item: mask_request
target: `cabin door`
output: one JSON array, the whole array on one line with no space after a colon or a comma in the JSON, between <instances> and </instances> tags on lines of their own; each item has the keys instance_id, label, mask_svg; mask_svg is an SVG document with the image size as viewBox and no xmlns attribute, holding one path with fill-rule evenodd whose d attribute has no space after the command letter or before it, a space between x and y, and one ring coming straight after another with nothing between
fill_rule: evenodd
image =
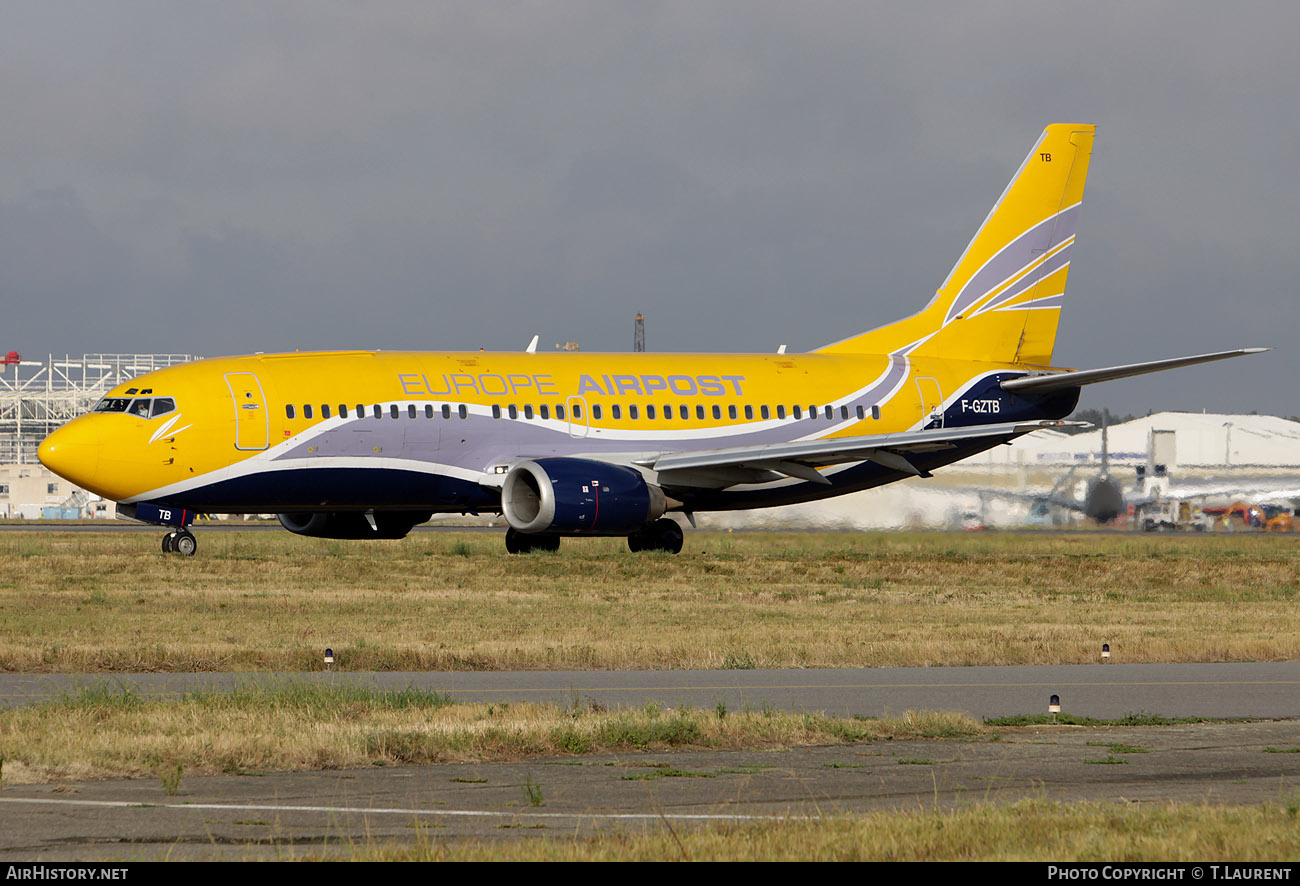
<instances>
[{"instance_id":1,"label":"cabin door","mask_svg":"<svg viewBox=\"0 0 1300 886\"><path fill-rule=\"evenodd\" d=\"M918 377L916 381L920 396L922 411L922 427L943 427L943 414L942 409L943 397L938 380L931 377Z\"/></svg>"},{"instance_id":2,"label":"cabin door","mask_svg":"<svg viewBox=\"0 0 1300 886\"><path fill-rule=\"evenodd\" d=\"M240 450L265 450L269 444L269 417L262 387L256 375L250 372L225 373L225 378L232 396L235 412L235 447Z\"/></svg>"}]
</instances>

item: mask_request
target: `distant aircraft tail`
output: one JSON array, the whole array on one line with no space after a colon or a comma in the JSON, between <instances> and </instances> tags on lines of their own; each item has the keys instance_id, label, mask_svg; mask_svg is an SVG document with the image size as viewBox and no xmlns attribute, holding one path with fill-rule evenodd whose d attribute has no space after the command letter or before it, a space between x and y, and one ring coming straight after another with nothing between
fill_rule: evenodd
<instances>
[{"instance_id":1,"label":"distant aircraft tail","mask_svg":"<svg viewBox=\"0 0 1300 886\"><path fill-rule=\"evenodd\" d=\"M1093 125L1052 124L1046 128L929 305L914 317L819 348L819 353L927 353L948 358L1030 365L1050 365L1095 130Z\"/></svg>"}]
</instances>

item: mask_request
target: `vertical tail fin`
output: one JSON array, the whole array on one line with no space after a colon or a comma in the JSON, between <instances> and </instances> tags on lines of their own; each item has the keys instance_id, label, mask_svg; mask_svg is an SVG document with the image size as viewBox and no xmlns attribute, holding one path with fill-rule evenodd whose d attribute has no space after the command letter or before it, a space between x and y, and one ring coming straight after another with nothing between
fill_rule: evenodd
<instances>
[{"instance_id":1,"label":"vertical tail fin","mask_svg":"<svg viewBox=\"0 0 1300 886\"><path fill-rule=\"evenodd\" d=\"M1093 125L1052 124L1046 128L928 306L914 317L817 349L824 353L893 353L901 349L957 359L1033 365L1050 364L1095 130Z\"/></svg>"}]
</instances>

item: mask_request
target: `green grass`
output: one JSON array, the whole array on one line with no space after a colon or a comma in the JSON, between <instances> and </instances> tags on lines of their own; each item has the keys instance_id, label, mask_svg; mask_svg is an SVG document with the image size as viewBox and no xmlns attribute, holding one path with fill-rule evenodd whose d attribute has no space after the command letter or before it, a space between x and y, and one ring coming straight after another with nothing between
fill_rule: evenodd
<instances>
[{"instance_id":1,"label":"green grass","mask_svg":"<svg viewBox=\"0 0 1300 886\"><path fill-rule=\"evenodd\" d=\"M1192 717L1177 717L1173 718L1141 712L1137 712L1110 719L1064 714L1017 715L1002 717L987 718L984 722L989 726L1017 726L1062 725L1093 727L1098 726L1153 726L1182 725L1206 722L1208 718ZM1220 720L1225 723L1232 720Z\"/></svg>"},{"instance_id":2,"label":"green grass","mask_svg":"<svg viewBox=\"0 0 1300 886\"><path fill-rule=\"evenodd\" d=\"M646 750L759 748L841 743L870 739L983 734L980 725L961 715L912 713L890 719L848 719L773 711L735 713L721 721L712 710L681 707L667 713L654 704L631 710L579 709L554 705L457 703L440 694L415 690L377 691L348 686L288 683L241 687L229 693L195 692L172 698L151 698L119 686L94 686L49 702L0 711L0 754L6 783L44 782L120 776L156 776L174 788L183 774L257 774L269 771L501 760Z\"/></svg>"},{"instance_id":3,"label":"green grass","mask_svg":"<svg viewBox=\"0 0 1300 886\"><path fill-rule=\"evenodd\" d=\"M631 773L620 776L620 780L639 780L646 781L664 778L715 778L720 773L714 772L696 772L668 767L657 768L645 773Z\"/></svg>"},{"instance_id":4,"label":"green grass","mask_svg":"<svg viewBox=\"0 0 1300 886\"><path fill-rule=\"evenodd\" d=\"M1107 748L1111 755L1137 754L1142 754L1149 753L1149 749L1124 743L1114 742L1113 743L1088 741L1086 746L1097 746Z\"/></svg>"}]
</instances>

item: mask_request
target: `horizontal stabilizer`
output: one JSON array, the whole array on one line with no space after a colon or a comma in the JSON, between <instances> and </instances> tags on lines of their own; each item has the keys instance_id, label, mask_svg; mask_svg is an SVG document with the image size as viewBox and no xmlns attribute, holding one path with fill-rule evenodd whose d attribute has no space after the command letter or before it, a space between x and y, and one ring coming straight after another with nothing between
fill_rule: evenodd
<instances>
[{"instance_id":1,"label":"horizontal stabilizer","mask_svg":"<svg viewBox=\"0 0 1300 886\"><path fill-rule=\"evenodd\" d=\"M1011 379L1000 383L1003 389L1012 392L1044 393L1056 390L1107 381L1268 351L1271 348L1246 348L1228 351L1097 369L1054 372L1049 372Z\"/></svg>"}]
</instances>

